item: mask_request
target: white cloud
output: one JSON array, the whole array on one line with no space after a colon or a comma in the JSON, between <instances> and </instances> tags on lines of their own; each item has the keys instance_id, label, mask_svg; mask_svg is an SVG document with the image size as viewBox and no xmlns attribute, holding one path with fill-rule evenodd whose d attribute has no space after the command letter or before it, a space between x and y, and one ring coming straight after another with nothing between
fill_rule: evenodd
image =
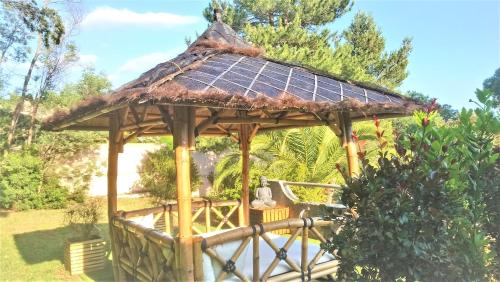
<instances>
[{"instance_id":1,"label":"white cloud","mask_svg":"<svg viewBox=\"0 0 500 282\"><path fill-rule=\"evenodd\" d=\"M172 58L175 52L155 52L147 54L141 56L130 59L120 66L118 70L120 72L130 72L145 71L145 68L151 68L158 64L166 61Z\"/></svg>"},{"instance_id":2,"label":"white cloud","mask_svg":"<svg viewBox=\"0 0 500 282\"><path fill-rule=\"evenodd\" d=\"M98 7L85 16L82 22L82 26L124 25L135 25L150 26L167 28L171 28L176 26L196 23L201 20L199 17L178 15L170 13L160 12L150 12L140 13L125 9L118 9L104 6L102 7Z\"/></svg>"},{"instance_id":3,"label":"white cloud","mask_svg":"<svg viewBox=\"0 0 500 282\"><path fill-rule=\"evenodd\" d=\"M171 59L175 56L184 51L180 49L173 49L166 52L155 52L142 55L128 60L120 66L118 67L116 71L108 75L108 79L110 79L114 86L119 86L129 81L138 77L142 73L154 67L159 64L167 61Z\"/></svg>"},{"instance_id":4,"label":"white cloud","mask_svg":"<svg viewBox=\"0 0 500 282\"><path fill-rule=\"evenodd\" d=\"M79 57L78 63L83 66L93 66L96 64L97 60L97 56L92 54L80 54Z\"/></svg>"}]
</instances>

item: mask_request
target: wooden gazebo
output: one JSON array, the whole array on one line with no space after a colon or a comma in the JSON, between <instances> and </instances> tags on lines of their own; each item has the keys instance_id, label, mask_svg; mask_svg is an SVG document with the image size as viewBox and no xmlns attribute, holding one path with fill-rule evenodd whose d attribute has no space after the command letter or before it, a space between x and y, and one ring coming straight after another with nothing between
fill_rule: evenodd
<instances>
[{"instance_id":1,"label":"wooden gazebo","mask_svg":"<svg viewBox=\"0 0 500 282\"><path fill-rule=\"evenodd\" d=\"M333 273L333 264L318 264L319 257L309 261L307 239L309 233L321 241L327 241L316 228L329 224L318 219L288 219L269 225L249 226L249 147L256 134L272 130L323 125L329 126L340 139L346 149L350 175L358 174L357 155L351 132L352 121L368 119L375 114L380 118L408 115L416 106L413 101L386 90L352 83L303 67L266 58L261 49L244 42L228 25L216 20L186 51L172 60L162 63L110 94L87 99L66 112L56 113L46 121L44 127L49 130L96 130L109 132L108 178L108 212L112 242L114 272L116 280L134 279L143 280L199 280L208 279L201 259L206 255L220 265L217 281L232 276L243 280L298 279L319 277ZM117 212L117 170L118 154L123 151L123 145L136 136L173 135L177 172L177 203L165 203L161 207L126 213ZM229 136L240 144L243 162L241 200L226 202L192 202L190 179L190 151L195 149L195 139L199 136ZM219 229L226 224L235 229L214 236L195 236L199 228L193 225L205 211L206 231L211 231L210 215L212 210L219 219ZM235 264L249 242L253 242L252 279ZM259 238L265 241L277 254L269 266L259 263ZM290 229L291 237L281 249L265 232L284 228ZM303 239L300 267L285 254L297 236ZM215 251L215 245L240 239L241 243L229 259L223 257ZM129 218L154 214L154 226L146 227ZM273 271L282 260L292 271L273 277ZM170 235L172 214L178 215L178 234L174 237ZM238 227L228 221L229 216L238 210ZM228 216L216 208L221 206L229 206Z\"/></svg>"}]
</instances>

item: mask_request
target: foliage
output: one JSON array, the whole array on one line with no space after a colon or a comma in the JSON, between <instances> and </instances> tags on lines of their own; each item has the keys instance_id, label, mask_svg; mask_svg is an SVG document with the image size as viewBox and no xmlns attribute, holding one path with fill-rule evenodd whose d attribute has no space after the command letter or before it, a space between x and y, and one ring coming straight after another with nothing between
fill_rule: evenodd
<instances>
[{"instance_id":1,"label":"foliage","mask_svg":"<svg viewBox=\"0 0 500 282\"><path fill-rule=\"evenodd\" d=\"M489 267L493 270L498 267L498 255L495 261L495 249L487 246L495 241L487 238L498 238L498 233L491 233L489 227L497 226L498 220L498 202L498 153L493 150L493 137L500 130L498 115L492 109L491 93L478 91L477 96L482 106L475 110L461 110L460 123L452 126L437 127L434 121L436 104L432 103L426 110L415 115L418 128L411 134L398 136L395 154L387 151L383 130L379 129L379 120L375 120L379 150L376 165L367 160L363 151L359 153L362 165L362 174L357 178L351 178L341 169L346 179L346 185L343 189L342 199L348 205L353 216L347 221L339 234L335 236L332 243L322 246L331 251L337 248L340 261L339 278L348 280L407 281L486 281Z\"/></svg>"},{"instance_id":2,"label":"foliage","mask_svg":"<svg viewBox=\"0 0 500 282\"><path fill-rule=\"evenodd\" d=\"M343 33L344 42L339 45L350 49L350 54L345 58L350 64L344 64L342 72L345 76L353 79L364 80L365 76L371 78L375 82L390 88L395 88L401 84L408 74L406 70L408 63L408 57L412 49L411 38L405 38L402 43L400 48L394 51L388 53L384 51L385 47L385 41L372 16L362 12L358 12L355 16L352 23Z\"/></svg>"},{"instance_id":3,"label":"foliage","mask_svg":"<svg viewBox=\"0 0 500 282\"><path fill-rule=\"evenodd\" d=\"M37 132L36 142L31 146L20 147L18 152L2 152L7 155L2 162L12 162L12 172L4 172L10 175L3 180L2 193L11 196L7 197L2 196L2 207L18 209L45 208L60 208L65 206L68 201L83 202L92 176L97 168L95 161L97 156L93 152L97 143L106 142L106 136L99 133L77 132L68 131L60 132ZM50 103L43 101L42 106L43 113L50 111L67 101L76 101L82 98L85 89L95 89L92 85L106 85L92 82L108 82L101 77L92 73L86 73L78 84L78 91L64 92L60 95L51 94ZM5 108L10 108L10 102L3 100L0 107L0 139L3 144L7 137L7 130L11 117L11 112ZM26 130L29 126L29 117L22 115L19 121L20 130L16 132L15 139L18 144L23 143L27 134ZM58 100L61 95L68 99ZM18 175L22 181L15 180ZM91 92L96 96L100 92ZM43 194L35 194L40 190Z\"/></svg>"},{"instance_id":4,"label":"foliage","mask_svg":"<svg viewBox=\"0 0 500 282\"><path fill-rule=\"evenodd\" d=\"M239 31L245 22L255 25L262 24L276 27L282 21L287 24L299 18L301 19L301 27L306 28L312 28L330 23L343 15L350 10L352 6L352 2L348 0L334 0L322 1L318 0L300 1L276 0L260 0L256 1L248 0L235 0L233 5L226 1L213 1L202 13L209 22L213 22L213 9L216 8L222 9L223 13L223 21L232 26L235 30Z\"/></svg>"},{"instance_id":5,"label":"foliage","mask_svg":"<svg viewBox=\"0 0 500 282\"><path fill-rule=\"evenodd\" d=\"M56 10L45 6L40 8L35 0L28 1L1 0L4 9L12 10L19 15L28 29L32 32L39 34L45 47L49 47L52 45L58 45L65 32L64 24L62 19Z\"/></svg>"},{"instance_id":6,"label":"foliage","mask_svg":"<svg viewBox=\"0 0 500 282\"><path fill-rule=\"evenodd\" d=\"M271 179L279 179L291 181L322 183L341 183L342 179L339 173L332 169L337 162L345 162L345 151L341 146L337 137L326 127L309 128L278 131L257 136L252 142L250 153L250 186L252 190L259 186L259 176L265 176ZM213 196L220 199L236 199L240 197L241 189L241 171L242 163L240 151L235 149L226 155L216 166ZM299 187L291 187L301 201L322 202L326 200L324 189ZM375 144L368 139L372 130L367 123L358 123L355 130L365 144L369 154L368 158L372 158ZM392 131L389 123L382 125L389 135Z\"/></svg>"},{"instance_id":7,"label":"foliage","mask_svg":"<svg viewBox=\"0 0 500 282\"><path fill-rule=\"evenodd\" d=\"M493 76L487 79L483 82L483 87L485 90L489 90L492 92L494 104L492 106L496 108L500 107L500 68L498 68L493 75Z\"/></svg>"},{"instance_id":8,"label":"foliage","mask_svg":"<svg viewBox=\"0 0 500 282\"><path fill-rule=\"evenodd\" d=\"M65 216L64 220L73 230L75 236L76 237L72 239L86 240L91 239L97 235L99 235L99 229L97 228L97 224L102 214L102 203L101 199L95 198L89 198L83 203L74 204L69 207L65 212Z\"/></svg>"},{"instance_id":9,"label":"foliage","mask_svg":"<svg viewBox=\"0 0 500 282\"><path fill-rule=\"evenodd\" d=\"M440 104L437 110L442 117L446 121L452 120L458 118L458 116L459 112L457 110L453 109L451 105L445 104L441 105ZM409 91L405 94L411 98L421 103L422 104L427 104L431 103L433 99L421 93L414 91Z\"/></svg>"},{"instance_id":10,"label":"foliage","mask_svg":"<svg viewBox=\"0 0 500 282\"><path fill-rule=\"evenodd\" d=\"M107 141L106 136L99 133L61 131L63 132L41 132L35 145L44 164L44 174L58 179L60 185L69 190L68 200L81 202L85 199L92 176L97 172L98 167L96 163L97 153L95 153L96 145Z\"/></svg>"},{"instance_id":11,"label":"foliage","mask_svg":"<svg viewBox=\"0 0 500 282\"><path fill-rule=\"evenodd\" d=\"M36 151L30 149L19 152L13 152L6 154L1 162L0 175L0 207L5 208L19 210L49 208L63 208L66 204L67 190L59 185L57 178L43 174L43 170L44 164L42 159L37 155Z\"/></svg>"},{"instance_id":12,"label":"foliage","mask_svg":"<svg viewBox=\"0 0 500 282\"><path fill-rule=\"evenodd\" d=\"M331 31L325 27L331 24L351 10L353 2L348 0L306 1L261 0L257 1L237 0L232 4L226 1L214 1L205 9L203 14L209 22L213 22L212 11L214 7L223 9L223 21L229 24L236 30L242 33L246 39L256 45L264 48L268 57L307 66L349 79L381 84L390 88L394 88L400 85L407 75L408 56L412 48L410 39L404 39L400 48L391 52L385 52L385 40L372 17L364 13L358 13L351 24L344 32L338 33Z\"/></svg>"},{"instance_id":13,"label":"foliage","mask_svg":"<svg viewBox=\"0 0 500 282\"><path fill-rule=\"evenodd\" d=\"M203 152L207 152L211 151L218 154L222 153L227 150L236 149L237 147L236 143L233 141L228 137L200 137L195 141L197 142L196 147L197 151Z\"/></svg>"},{"instance_id":14,"label":"foliage","mask_svg":"<svg viewBox=\"0 0 500 282\"><path fill-rule=\"evenodd\" d=\"M4 61L5 62L11 60L14 62L23 62L26 58L29 50L28 46L28 42L31 38L29 31L22 20L16 12L11 9L4 9L0 9L0 67Z\"/></svg>"},{"instance_id":15,"label":"foliage","mask_svg":"<svg viewBox=\"0 0 500 282\"><path fill-rule=\"evenodd\" d=\"M96 73L92 68L86 68L83 72L79 81L78 82L65 85L60 92L49 92L48 97L44 105L49 109L70 107L79 101L89 97L102 95L111 90L111 82L102 74Z\"/></svg>"},{"instance_id":16,"label":"foliage","mask_svg":"<svg viewBox=\"0 0 500 282\"><path fill-rule=\"evenodd\" d=\"M175 155L172 149L173 148L163 147L156 151L147 153L142 162L139 168L140 181L139 182L140 186L152 196L155 200L157 202L170 199L175 199L177 194L176 187L176 178ZM197 167L196 167L191 158L191 186L193 191L197 190L201 184Z\"/></svg>"}]
</instances>

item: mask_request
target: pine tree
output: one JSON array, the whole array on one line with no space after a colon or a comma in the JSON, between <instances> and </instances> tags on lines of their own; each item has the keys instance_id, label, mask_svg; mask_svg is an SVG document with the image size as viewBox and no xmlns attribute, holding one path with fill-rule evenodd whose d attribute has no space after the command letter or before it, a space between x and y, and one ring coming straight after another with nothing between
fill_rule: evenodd
<instances>
[{"instance_id":1,"label":"pine tree","mask_svg":"<svg viewBox=\"0 0 500 282\"><path fill-rule=\"evenodd\" d=\"M344 32L338 33L325 28L337 19L349 12L354 2L350 0L235 0L231 3L225 0L215 0L205 9L203 14L209 22L213 21L212 12L215 7L223 10L223 20L244 36L247 41L264 48L268 57L308 66L348 79L376 83L391 88L397 88L407 76L408 57L412 48L410 39L405 38L400 48L391 52L385 51L385 40L370 14L358 13L351 24Z\"/></svg>"}]
</instances>

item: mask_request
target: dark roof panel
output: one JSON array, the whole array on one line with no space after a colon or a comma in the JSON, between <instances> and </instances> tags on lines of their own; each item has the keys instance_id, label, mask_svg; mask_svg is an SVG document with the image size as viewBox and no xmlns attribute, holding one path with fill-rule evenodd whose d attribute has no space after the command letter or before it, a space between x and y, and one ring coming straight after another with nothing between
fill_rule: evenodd
<instances>
[{"instance_id":1,"label":"dark roof panel","mask_svg":"<svg viewBox=\"0 0 500 282\"><path fill-rule=\"evenodd\" d=\"M375 114L409 114L416 106L414 101L378 87L373 87L360 83L356 84L307 68L273 60L262 56L260 49L253 47L242 39L228 26L220 22L215 22L183 53L168 62L160 63L154 68L142 74L139 78L124 85L111 94L91 101L86 101L65 114L60 113L47 120L51 128L62 128L70 124L77 124L88 118L88 126L95 119L106 122L107 110L112 111L134 103L138 104L151 100L156 103L177 104L190 104L200 107L211 107L237 109L250 109L310 112L315 111L330 112L347 111L355 118Z\"/></svg>"}]
</instances>

